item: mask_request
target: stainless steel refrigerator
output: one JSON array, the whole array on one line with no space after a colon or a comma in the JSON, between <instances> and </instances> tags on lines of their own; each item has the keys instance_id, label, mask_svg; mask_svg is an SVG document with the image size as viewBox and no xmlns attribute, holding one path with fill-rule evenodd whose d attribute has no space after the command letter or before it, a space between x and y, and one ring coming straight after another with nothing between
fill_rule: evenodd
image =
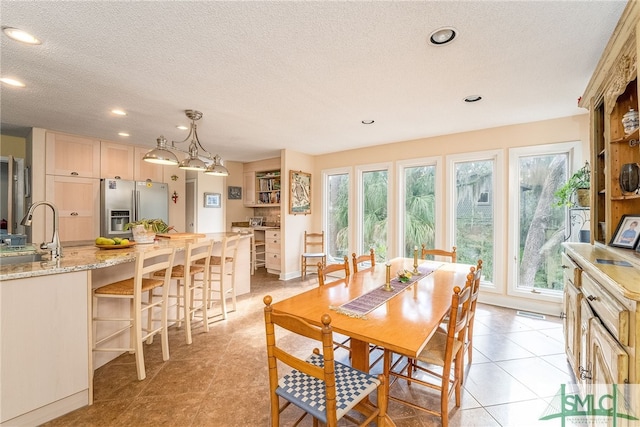
<instances>
[{"instance_id":1,"label":"stainless steel refrigerator","mask_svg":"<svg viewBox=\"0 0 640 427\"><path fill-rule=\"evenodd\" d=\"M168 184L148 181L131 181L115 179L101 179L101 237L131 237L131 230L124 231L124 224L142 219L161 219L168 224L168 201L169 197Z\"/></svg>"}]
</instances>

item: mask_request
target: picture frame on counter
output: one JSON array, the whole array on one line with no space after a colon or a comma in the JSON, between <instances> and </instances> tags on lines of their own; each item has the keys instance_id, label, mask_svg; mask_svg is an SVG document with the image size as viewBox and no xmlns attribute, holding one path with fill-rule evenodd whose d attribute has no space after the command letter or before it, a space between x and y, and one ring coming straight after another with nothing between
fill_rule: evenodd
<instances>
[{"instance_id":1,"label":"picture frame on counter","mask_svg":"<svg viewBox=\"0 0 640 427\"><path fill-rule=\"evenodd\" d=\"M237 200L242 199L242 187L236 186L228 186L228 199L231 200Z\"/></svg>"},{"instance_id":2,"label":"picture frame on counter","mask_svg":"<svg viewBox=\"0 0 640 427\"><path fill-rule=\"evenodd\" d=\"M289 214L305 214L303 215L311 214L311 174L300 171L296 171L290 170L290 186L289 209Z\"/></svg>"},{"instance_id":3,"label":"picture frame on counter","mask_svg":"<svg viewBox=\"0 0 640 427\"><path fill-rule=\"evenodd\" d=\"M204 207L207 208L220 208L221 206L221 194L219 193L211 193L205 192L204 195Z\"/></svg>"},{"instance_id":4,"label":"picture frame on counter","mask_svg":"<svg viewBox=\"0 0 640 427\"><path fill-rule=\"evenodd\" d=\"M616 229L610 242L610 246L631 249L635 248L640 238L640 214L636 215L623 215Z\"/></svg>"}]
</instances>

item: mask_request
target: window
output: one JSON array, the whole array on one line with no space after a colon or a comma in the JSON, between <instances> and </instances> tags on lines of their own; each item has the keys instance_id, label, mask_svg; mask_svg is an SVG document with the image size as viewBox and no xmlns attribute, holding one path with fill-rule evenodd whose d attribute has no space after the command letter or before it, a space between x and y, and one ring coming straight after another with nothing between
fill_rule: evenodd
<instances>
[{"instance_id":1,"label":"window","mask_svg":"<svg viewBox=\"0 0 640 427\"><path fill-rule=\"evenodd\" d=\"M502 151L486 152L447 156L449 176L447 181L448 211L452 213L448 219L449 223L450 246L457 246L457 259L459 263L476 264L479 258L483 260L483 285L488 285L488 282L500 283L496 276L500 271L496 269L495 260L502 259L502 242L503 230L496 225L501 223L502 207L502 198L491 197L492 194L503 194L500 176Z\"/></svg>"},{"instance_id":2,"label":"window","mask_svg":"<svg viewBox=\"0 0 640 427\"><path fill-rule=\"evenodd\" d=\"M574 151L579 148L578 142L557 144L510 149L510 185L511 189L509 212L510 238L508 259L513 260L509 267L510 283L509 293L537 298L558 300L562 298L563 282L563 274L561 266L561 243L565 240L570 228L567 207L555 207L554 194L567 180L574 156Z\"/></svg>"},{"instance_id":3,"label":"window","mask_svg":"<svg viewBox=\"0 0 640 427\"><path fill-rule=\"evenodd\" d=\"M329 171L323 173L324 181L324 218L325 242L328 259L328 263L332 260L341 260L345 255L349 257L349 222L350 184L350 169L338 169Z\"/></svg>"},{"instance_id":4,"label":"window","mask_svg":"<svg viewBox=\"0 0 640 427\"><path fill-rule=\"evenodd\" d=\"M383 261L387 259L388 239L389 199L388 165L377 165L359 169L358 196L358 246L355 252L364 253L373 248L376 254L376 260Z\"/></svg>"},{"instance_id":5,"label":"window","mask_svg":"<svg viewBox=\"0 0 640 427\"><path fill-rule=\"evenodd\" d=\"M399 228L398 232L400 247L398 254L407 257L413 257L413 252L415 247L421 248L422 243L427 247L436 247L443 238L439 230L440 221L437 208L440 204L437 178L438 160L432 158L398 162L399 204Z\"/></svg>"}]
</instances>

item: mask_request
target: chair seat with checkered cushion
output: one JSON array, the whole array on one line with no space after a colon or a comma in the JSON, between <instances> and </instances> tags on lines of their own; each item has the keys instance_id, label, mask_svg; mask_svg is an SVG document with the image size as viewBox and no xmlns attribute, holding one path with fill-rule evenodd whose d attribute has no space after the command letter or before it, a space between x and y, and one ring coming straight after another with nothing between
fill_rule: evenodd
<instances>
[{"instance_id":1,"label":"chair seat with checkered cushion","mask_svg":"<svg viewBox=\"0 0 640 427\"><path fill-rule=\"evenodd\" d=\"M323 381L298 371L294 370L280 379L276 394L291 402L322 422L326 424L325 399L325 387ZM336 397L337 405L337 418L339 419L353 408L356 404L373 391L380 385L380 381L374 376L370 375L346 365L335 362ZM313 354L306 360L322 368L325 362L321 354Z\"/></svg>"}]
</instances>

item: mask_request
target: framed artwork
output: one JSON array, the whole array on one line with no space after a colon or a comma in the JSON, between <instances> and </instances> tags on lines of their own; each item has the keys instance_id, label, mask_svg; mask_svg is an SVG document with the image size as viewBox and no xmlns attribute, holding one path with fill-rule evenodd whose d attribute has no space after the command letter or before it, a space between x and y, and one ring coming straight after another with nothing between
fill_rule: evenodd
<instances>
[{"instance_id":1,"label":"framed artwork","mask_svg":"<svg viewBox=\"0 0 640 427\"><path fill-rule=\"evenodd\" d=\"M219 193L204 193L204 207L207 208L220 208L221 206L221 194Z\"/></svg>"},{"instance_id":2,"label":"framed artwork","mask_svg":"<svg viewBox=\"0 0 640 427\"><path fill-rule=\"evenodd\" d=\"M636 215L623 215L609 244L613 246L624 248L633 249L640 238L640 214Z\"/></svg>"},{"instance_id":3,"label":"framed artwork","mask_svg":"<svg viewBox=\"0 0 640 427\"><path fill-rule=\"evenodd\" d=\"M290 184L289 207L289 214L302 214L306 215L311 213L311 174L299 171L292 171L290 173Z\"/></svg>"},{"instance_id":4,"label":"framed artwork","mask_svg":"<svg viewBox=\"0 0 640 427\"><path fill-rule=\"evenodd\" d=\"M234 200L241 199L242 197L242 188L237 186L228 186L228 199Z\"/></svg>"}]
</instances>

